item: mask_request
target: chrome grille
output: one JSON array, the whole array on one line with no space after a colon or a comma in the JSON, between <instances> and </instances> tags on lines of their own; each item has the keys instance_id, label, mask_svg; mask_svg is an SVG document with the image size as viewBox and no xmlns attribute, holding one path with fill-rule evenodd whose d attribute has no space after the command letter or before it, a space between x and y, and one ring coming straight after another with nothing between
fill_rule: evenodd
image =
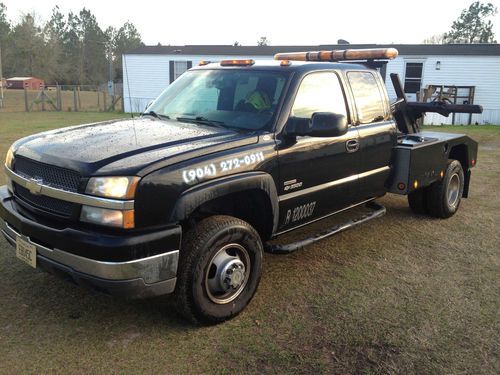
<instances>
[{"instance_id":1,"label":"chrome grille","mask_svg":"<svg viewBox=\"0 0 500 375\"><path fill-rule=\"evenodd\" d=\"M15 172L27 178L43 179L43 184L60 189L73 192L77 192L80 180L80 176L77 172L63 168L45 164L19 156L15 158L14 168Z\"/></svg>"},{"instance_id":2,"label":"chrome grille","mask_svg":"<svg viewBox=\"0 0 500 375\"><path fill-rule=\"evenodd\" d=\"M15 195L23 201L36 208L61 216L66 217L70 217L77 206L73 203L41 195L36 195L32 194L29 190L15 183L14 182Z\"/></svg>"},{"instance_id":3,"label":"chrome grille","mask_svg":"<svg viewBox=\"0 0 500 375\"><path fill-rule=\"evenodd\" d=\"M42 163L26 158L19 156L14 160L14 171L24 178L42 180L42 184L55 188L71 192L77 192L80 181L80 174L74 171L63 168ZM46 196L33 194L27 189L14 182L14 193L19 202L27 204L30 206L49 213L68 218L72 216L79 207L77 204Z\"/></svg>"}]
</instances>

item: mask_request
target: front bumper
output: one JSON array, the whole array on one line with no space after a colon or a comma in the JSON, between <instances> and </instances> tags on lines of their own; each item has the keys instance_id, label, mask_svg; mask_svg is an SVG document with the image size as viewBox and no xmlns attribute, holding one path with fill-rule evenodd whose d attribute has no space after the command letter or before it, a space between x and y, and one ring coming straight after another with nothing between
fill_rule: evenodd
<instances>
[{"instance_id":1,"label":"front bumper","mask_svg":"<svg viewBox=\"0 0 500 375\"><path fill-rule=\"evenodd\" d=\"M74 282L79 285L111 294L132 298L143 298L172 293L175 288L181 233L181 227L175 226L154 232L118 235L104 234L76 228L54 228L22 215L17 208L14 199L6 187L0 187L0 231L11 245L15 246L18 237L23 239L36 247L37 257L37 266L44 270Z\"/></svg>"}]
</instances>

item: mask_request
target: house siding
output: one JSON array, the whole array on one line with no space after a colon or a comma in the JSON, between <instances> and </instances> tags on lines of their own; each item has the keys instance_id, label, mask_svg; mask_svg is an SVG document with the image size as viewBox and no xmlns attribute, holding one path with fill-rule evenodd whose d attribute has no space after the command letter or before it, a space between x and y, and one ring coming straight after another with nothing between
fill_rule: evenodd
<instances>
[{"instance_id":1,"label":"house siding","mask_svg":"<svg viewBox=\"0 0 500 375\"><path fill-rule=\"evenodd\" d=\"M261 56L209 56L205 57L194 55L141 55L133 54L129 55L123 55L124 95L124 102L125 112L142 112L148 104L161 94L169 84L171 75L170 61L184 61L191 62L192 66L197 66L201 60L218 61L225 59L237 59L241 58L266 59Z\"/></svg>"},{"instance_id":2,"label":"house siding","mask_svg":"<svg viewBox=\"0 0 500 375\"><path fill-rule=\"evenodd\" d=\"M386 81L389 97L393 101L396 96L389 77L390 73L398 73L404 84L405 62L423 61L422 88L429 84L440 85L475 86L475 92L474 103L482 105L484 109L483 114L473 114L471 123L488 124L500 124L500 56L444 55L401 55L387 64ZM270 60L273 56L223 55L213 55L155 54L125 54L123 58L124 80L124 100L126 112L140 112L168 86L170 81L170 61L190 61L194 67L202 60L217 61L225 59L252 58L258 60ZM452 124L452 115L446 117L436 114L427 114L424 123L431 124ZM455 118L455 124L468 123L469 114L457 114ZM441 61L441 70L436 70L436 61ZM415 95L409 95L409 100L415 100Z\"/></svg>"},{"instance_id":3,"label":"house siding","mask_svg":"<svg viewBox=\"0 0 500 375\"><path fill-rule=\"evenodd\" d=\"M398 73L404 83L405 67L406 62L423 61L422 87L429 85L475 86L474 103L482 105L484 110L483 114L472 114L472 123L480 123L500 124L500 57L496 56L400 56L394 60L389 62L387 66L387 77L386 81L389 96L392 102L396 96L389 78L389 73ZM452 124L452 115L446 117L436 114L426 114L425 124ZM455 124L467 124L469 114L456 114ZM441 64L441 70L436 70L436 64L439 60ZM408 95L410 100L415 100L415 95Z\"/></svg>"}]
</instances>

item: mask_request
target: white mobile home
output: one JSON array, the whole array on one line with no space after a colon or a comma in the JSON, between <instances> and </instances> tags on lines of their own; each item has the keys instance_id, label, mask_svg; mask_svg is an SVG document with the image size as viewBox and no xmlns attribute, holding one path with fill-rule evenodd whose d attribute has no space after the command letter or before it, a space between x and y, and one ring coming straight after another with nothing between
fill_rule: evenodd
<instances>
[{"instance_id":1,"label":"white mobile home","mask_svg":"<svg viewBox=\"0 0 500 375\"><path fill-rule=\"evenodd\" d=\"M393 47L399 50L399 57L389 62L380 72L386 80L390 98L395 99L395 93L388 78L390 73L398 73L405 87L405 92L411 100L415 100L417 93L430 84L446 94L452 102L460 103L481 104L485 111L480 115L457 115L446 118L436 114L427 114L426 123L443 124L456 123L500 124L500 44L453 44L451 45L329 45L307 46L237 46L215 45L161 46L144 46L124 54L123 58L124 84L124 101L126 111L140 112L172 82L188 69L203 60L218 61L225 59L250 58L258 60L272 59L275 53L353 48L368 48Z\"/></svg>"}]
</instances>

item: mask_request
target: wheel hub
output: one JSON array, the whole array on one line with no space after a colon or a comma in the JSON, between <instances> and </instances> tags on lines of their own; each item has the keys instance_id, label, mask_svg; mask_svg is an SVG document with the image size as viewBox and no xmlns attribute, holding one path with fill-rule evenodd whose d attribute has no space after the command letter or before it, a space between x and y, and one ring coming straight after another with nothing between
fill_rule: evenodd
<instances>
[{"instance_id":1,"label":"wheel hub","mask_svg":"<svg viewBox=\"0 0 500 375\"><path fill-rule=\"evenodd\" d=\"M449 206L454 206L457 202L459 198L460 184L460 180L459 176L455 172L450 179L448 187L448 192L447 196Z\"/></svg>"},{"instance_id":2,"label":"wheel hub","mask_svg":"<svg viewBox=\"0 0 500 375\"><path fill-rule=\"evenodd\" d=\"M215 303L220 304L225 304L235 299L244 289L248 281L250 273L250 258L247 250L239 244L233 243L224 246L216 253L210 262L205 277L205 286L208 297Z\"/></svg>"},{"instance_id":3,"label":"wheel hub","mask_svg":"<svg viewBox=\"0 0 500 375\"><path fill-rule=\"evenodd\" d=\"M233 259L226 263L222 270L220 274L220 284L222 289L226 291L233 289L237 289L243 282L245 278L245 267L242 261L238 259Z\"/></svg>"}]
</instances>

